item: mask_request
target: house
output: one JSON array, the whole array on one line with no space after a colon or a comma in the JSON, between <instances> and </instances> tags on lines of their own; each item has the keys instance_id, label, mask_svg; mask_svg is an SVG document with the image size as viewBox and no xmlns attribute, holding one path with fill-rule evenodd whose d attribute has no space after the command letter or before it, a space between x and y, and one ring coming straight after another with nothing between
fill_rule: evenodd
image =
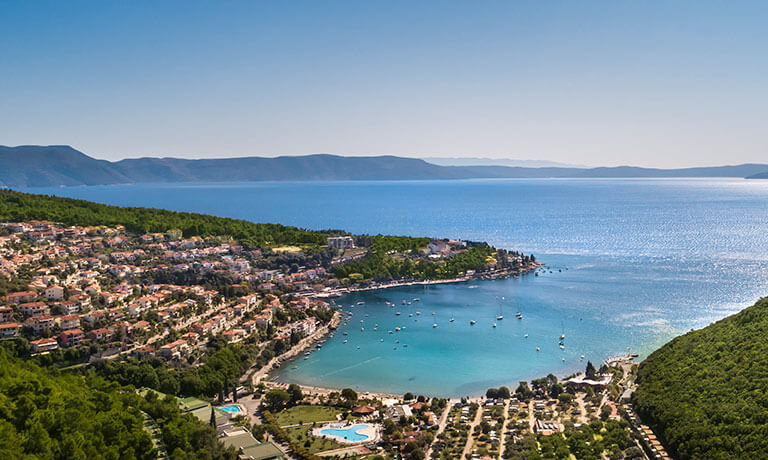
<instances>
[{"instance_id":1,"label":"house","mask_svg":"<svg viewBox=\"0 0 768 460\"><path fill-rule=\"evenodd\" d=\"M98 321L102 321L106 320L106 315L103 311L98 310L94 311L91 311L82 318L92 324L97 322Z\"/></svg>"},{"instance_id":2,"label":"house","mask_svg":"<svg viewBox=\"0 0 768 460\"><path fill-rule=\"evenodd\" d=\"M29 327L31 327L36 334L40 334L45 330L52 330L55 323L54 317L50 315L40 315L42 316L33 317L27 320L25 324Z\"/></svg>"},{"instance_id":3,"label":"house","mask_svg":"<svg viewBox=\"0 0 768 460\"><path fill-rule=\"evenodd\" d=\"M29 342L33 352L43 352L50 351L54 350L58 348L58 343L55 339L51 338L42 338L37 340Z\"/></svg>"},{"instance_id":4,"label":"house","mask_svg":"<svg viewBox=\"0 0 768 460\"><path fill-rule=\"evenodd\" d=\"M87 337L95 341L108 340L111 336L110 330L105 328L99 328L91 330L87 333Z\"/></svg>"},{"instance_id":5,"label":"house","mask_svg":"<svg viewBox=\"0 0 768 460\"><path fill-rule=\"evenodd\" d=\"M341 236L337 237L328 237L327 242L328 246L332 247L339 250L342 250L355 247L353 238L350 236Z\"/></svg>"},{"instance_id":6,"label":"house","mask_svg":"<svg viewBox=\"0 0 768 460\"><path fill-rule=\"evenodd\" d=\"M80 307L77 302L69 301L64 301L57 304L62 308L62 309L65 313L71 315L80 312Z\"/></svg>"},{"instance_id":7,"label":"house","mask_svg":"<svg viewBox=\"0 0 768 460\"><path fill-rule=\"evenodd\" d=\"M80 327L80 317L77 315L65 315L58 318L59 326L60 329L63 330L75 329Z\"/></svg>"},{"instance_id":8,"label":"house","mask_svg":"<svg viewBox=\"0 0 768 460\"><path fill-rule=\"evenodd\" d=\"M5 306L1 306L3 307L0 307L0 323L12 322L13 318L13 309L9 307Z\"/></svg>"},{"instance_id":9,"label":"house","mask_svg":"<svg viewBox=\"0 0 768 460\"><path fill-rule=\"evenodd\" d=\"M6 296L6 299L9 304L18 304L26 302L32 302L37 297L37 293L34 291L26 291L20 292L11 293Z\"/></svg>"},{"instance_id":10,"label":"house","mask_svg":"<svg viewBox=\"0 0 768 460\"><path fill-rule=\"evenodd\" d=\"M64 288L58 285L54 285L47 287L44 291L44 295L46 299L54 301L58 301L64 299L65 292Z\"/></svg>"},{"instance_id":11,"label":"house","mask_svg":"<svg viewBox=\"0 0 768 460\"><path fill-rule=\"evenodd\" d=\"M224 332L223 335L226 340L231 343L235 343L241 341L246 335L246 330L239 328L234 328Z\"/></svg>"},{"instance_id":12,"label":"house","mask_svg":"<svg viewBox=\"0 0 768 460\"><path fill-rule=\"evenodd\" d=\"M19 305L19 309L26 318L32 317L36 317L50 314L50 309L45 303L41 302L31 302Z\"/></svg>"},{"instance_id":13,"label":"house","mask_svg":"<svg viewBox=\"0 0 768 460\"><path fill-rule=\"evenodd\" d=\"M557 423L552 421L544 421L537 419L534 427L534 431L539 434L546 436L550 435L559 431L559 427Z\"/></svg>"},{"instance_id":14,"label":"house","mask_svg":"<svg viewBox=\"0 0 768 460\"><path fill-rule=\"evenodd\" d=\"M364 406L360 406L356 407L352 410L352 414L358 416L364 416L373 414L376 410L374 407L365 405Z\"/></svg>"},{"instance_id":15,"label":"house","mask_svg":"<svg viewBox=\"0 0 768 460\"><path fill-rule=\"evenodd\" d=\"M139 348L132 351L131 354L136 357L141 358L147 358L152 357L155 355L155 351L153 347L149 346L146 346Z\"/></svg>"},{"instance_id":16,"label":"house","mask_svg":"<svg viewBox=\"0 0 768 460\"><path fill-rule=\"evenodd\" d=\"M255 324L266 327L270 324L272 320L272 310L266 310L254 316L253 320L255 321Z\"/></svg>"},{"instance_id":17,"label":"house","mask_svg":"<svg viewBox=\"0 0 768 460\"><path fill-rule=\"evenodd\" d=\"M14 322L15 323L8 323L0 324L0 338L4 338L17 337L19 334L19 324Z\"/></svg>"},{"instance_id":18,"label":"house","mask_svg":"<svg viewBox=\"0 0 768 460\"><path fill-rule=\"evenodd\" d=\"M179 359L188 352L189 347L186 341L182 339L180 339L160 347L159 351L161 355L168 360Z\"/></svg>"},{"instance_id":19,"label":"house","mask_svg":"<svg viewBox=\"0 0 768 460\"><path fill-rule=\"evenodd\" d=\"M65 346L71 346L79 344L84 340L85 336L81 329L70 329L72 330L67 330L61 333L59 339L60 343Z\"/></svg>"}]
</instances>

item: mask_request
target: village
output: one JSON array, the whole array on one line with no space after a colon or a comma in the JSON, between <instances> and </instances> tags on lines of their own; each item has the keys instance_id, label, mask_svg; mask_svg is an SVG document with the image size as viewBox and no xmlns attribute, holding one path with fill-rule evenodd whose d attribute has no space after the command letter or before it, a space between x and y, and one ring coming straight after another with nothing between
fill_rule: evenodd
<instances>
[{"instance_id":1,"label":"village","mask_svg":"<svg viewBox=\"0 0 768 460\"><path fill-rule=\"evenodd\" d=\"M644 425L633 428L633 415L626 392L631 386L632 358L620 359L562 381L553 376L521 384L514 393L505 387L490 390L485 398L445 399L411 395L358 394L350 389L342 391L279 384L268 380L268 373L321 339L341 321L331 297L356 288L341 283L325 266L277 263L263 253L220 238L183 237L181 231L132 235L120 227L61 227L49 222L3 223L0 239L0 279L4 280L4 303L0 308L0 339L27 341L30 355L51 363L78 365L126 358L163 361L174 368L191 368L205 362L212 341L234 344L247 340L264 350L266 343L287 342L287 349L265 362L257 362L241 377L231 395L212 400L178 398L180 409L196 416L204 424L213 418L222 442L237 449L245 459L345 457L435 459L529 458L524 453L531 449L545 458L560 458L564 446L546 441L563 432L572 450L576 434L591 430L603 440L609 431L614 441L599 452L607 458L665 458L664 451ZM326 243L337 252L332 264L358 259L366 253L349 236L333 236ZM459 241L430 241L424 253L429 260L450 256L465 244ZM272 255L288 252L287 260L297 260L297 248L271 248ZM162 392L143 388L144 395ZM381 287L374 283L361 288Z\"/></svg>"}]
</instances>

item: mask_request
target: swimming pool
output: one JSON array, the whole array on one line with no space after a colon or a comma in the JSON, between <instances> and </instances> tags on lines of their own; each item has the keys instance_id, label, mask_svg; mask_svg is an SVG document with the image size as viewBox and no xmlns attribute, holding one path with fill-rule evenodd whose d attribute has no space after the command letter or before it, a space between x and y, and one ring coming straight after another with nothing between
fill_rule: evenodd
<instances>
[{"instance_id":1,"label":"swimming pool","mask_svg":"<svg viewBox=\"0 0 768 460\"><path fill-rule=\"evenodd\" d=\"M319 431L321 435L336 437L351 442L356 442L367 441L373 438L371 435L360 432L366 430L370 431L370 425L366 424L357 424L346 428L340 428L342 425L336 428L326 428Z\"/></svg>"},{"instance_id":2,"label":"swimming pool","mask_svg":"<svg viewBox=\"0 0 768 460\"><path fill-rule=\"evenodd\" d=\"M232 413L239 413L243 412L243 411L239 405L227 405L229 406L225 406L218 408L221 410L225 412Z\"/></svg>"}]
</instances>

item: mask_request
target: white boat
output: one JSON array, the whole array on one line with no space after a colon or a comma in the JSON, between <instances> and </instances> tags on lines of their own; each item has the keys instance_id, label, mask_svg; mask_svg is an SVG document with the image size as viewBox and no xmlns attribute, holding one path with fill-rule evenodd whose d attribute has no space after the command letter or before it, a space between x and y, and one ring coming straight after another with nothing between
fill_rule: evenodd
<instances>
[{"instance_id":1,"label":"white boat","mask_svg":"<svg viewBox=\"0 0 768 460\"><path fill-rule=\"evenodd\" d=\"M362 301L360 301L356 303L358 304L356 305L363 305L366 303Z\"/></svg>"},{"instance_id":2,"label":"white boat","mask_svg":"<svg viewBox=\"0 0 768 460\"><path fill-rule=\"evenodd\" d=\"M503 316L502 315L498 315L500 316L497 316L497 320L503 320Z\"/></svg>"},{"instance_id":3,"label":"white boat","mask_svg":"<svg viewBox=\"0 0 768 460\"><path fill-rule=\"evenodd\" d=\"M400 327L396 327L395 331L399 331L398 332L402 329Z\"/></svg>"},{"instance_id":4,"label":"white boat","mask_svg":"<svg viewBox=\"0 0 768 460\"><path fill-rule=\"evenodd\" d=\"M399 316L401 315L401 312L397 311L399 312L395 312L397 313L394 315Z\"/></svg>"},{"instance_id":5,"label":"white boat","mask_svg":"<svg viewBox=\"0 0 768 460\"><path fill-rule=\"evenodd\" d=\"M565 334L561 334L559 338L561 339L559 340L563 340L565 338Z\"/></svg>"},{"instance_id":6,"label":"white boat","mask_svg":"<svg viewBox=\"0 0 768 460\"><path fill-rule=\"evenodd\" d=\"M361 331L364 331L364 327L361 327Z\"/></svg>"},{"instance_id":7,"label":"white boat","mask_svg":"<svg viewBox=\"0 0 768 460\"><path fill-rule=\"evenodd\" d=\"M529 336L530 335L526 333L524 336L524 338L528 338Z\"/></svg>"},{"instance_id":8,"label":"white boat","mask_svg":"<svg viewBox=\"0 0 768 460\"><path fill-rule=\"evenodd\" d=\"M342 342L346 344L346 343L349 341L345 339L345 340Z\"/></svg>"},{"instance_id":9,"label":"white boat","mask_svg":"<svg viewBox=\"0 0 768 460\"><path fill-rule=\"evenodd\" d=\"M540 351L540 347L536 347L536 350L537 352Z\"/></svg>"},{"instance_id":10,"label":"white boat","mask_svg":"<svg viewBox=\"0 0 768 460\"><path fill-rule=\"evenodd\" d=\"M432 327L435 328L438 326L437 323L433 323Z\"/></svg>"},{"instance_id":11,"label":"white boat","mask_svg":"<svg viewBox=\"0 0 768 460\"><path fill-rule=\"evenodd\" d=\"M496 328L497 326L497 324L495 323L493 323L493 327Z\"/></svg>"},{"instance_id":12,"label":"white boat","mask_svg":"<svg viewBox=\"0 0 768 460\"><path fill-rule=\"evenodd\" d=\"M416 314L418 316L420 316L421 312L417 311Z\"/></svg>"},{"instance_id":13,"label":"white boat","mask_svg":"<svg viewBox=\"0 0 768 460\"><path fill-rule=\"evenodd\" d=\"M449 322L454 322L455 320L455 318L451 317L449 320Z\"/></svg>"},{"instance_id":14,"label":"white boat","mask_svg":"<svg viewBox=\"0 0 768 460\"><path fill-rule=\"evenodd\" d=\"M471 320L470 323L470 325L472 325L476 324L476 321L475 320Z\"/></svg>"}]
</instances>

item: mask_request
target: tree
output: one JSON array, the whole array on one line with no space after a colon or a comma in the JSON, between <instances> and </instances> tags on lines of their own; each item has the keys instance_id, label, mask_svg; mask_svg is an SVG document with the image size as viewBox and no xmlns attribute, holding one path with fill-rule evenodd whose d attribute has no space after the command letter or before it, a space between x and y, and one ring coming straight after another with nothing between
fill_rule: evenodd
<instances>
[{"instance_id":1,"label":"tree","mask_svg":"<svg viewBox=\"0 0 768 460\"><path fill-rule=\"evenodd\" d=\"M273 389L266 393L264 397L271 408L275 410L279 410L283 408L291 399L291 395L287 392L283 390L279 389Z\"/></svg>"},{"instance_id":2,"label":"tree","mask_svg":"<svg viewBox=\"0 0 768 460\"><path fill-rule=\"evenodd\" d=\"M210 416L209 425L213 427L216 427L216 418L213 405L211 407Z\"/></svg>"},{"instance_id":3,"label":"tree","mask_svg":"<svg viewBox=\"0 0 768 460\"><path fill-rule=\"evenodd\" d=\"M341 397L348 401L348 402L352 402L356 401L358 397L357 393L353 390L349 388L346 388L341 391Z\"/></svg>"},{"instance_id":4,"label":"tree","mask_svg":"<svg viewBox=\"0 0 768 460\"><path fill-rule=\"evenodd\" d=\"M290 402L293 406L303 399L303 394L299 385L295 384L290 384L287 390L290 396Z\"/></svg>"},{"instance_id":5,"label":"tree","mask_svg":"<svg viewBox=\"0 0 768 460\"><path fill-rule=\"evenodd\" d=\"M593 364L589 361L587 362L585 374L587 379L595 379L596 375L597 375L597 371Z\"/></svg>"}]
</instances>

